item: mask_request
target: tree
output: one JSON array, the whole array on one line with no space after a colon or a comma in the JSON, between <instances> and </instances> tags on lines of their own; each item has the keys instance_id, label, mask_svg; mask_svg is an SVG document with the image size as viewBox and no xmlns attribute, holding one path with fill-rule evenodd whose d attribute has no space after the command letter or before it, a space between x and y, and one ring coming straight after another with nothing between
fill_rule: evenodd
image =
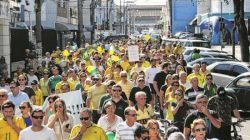
<instances>
[{"instance_id":1,"label":"tree","mask_svg":"<svg viewBox=\"0 0 250 140\"><path fill-rule=\"evenodd\" d=\"M234 6L234 30L236 30L238 32L240 41L240 45L241 51L242 61L245 62L249 62L249 44L247 30L245 23L244 16L244 0L233 0Z\"/></svg>"}]
</instances>

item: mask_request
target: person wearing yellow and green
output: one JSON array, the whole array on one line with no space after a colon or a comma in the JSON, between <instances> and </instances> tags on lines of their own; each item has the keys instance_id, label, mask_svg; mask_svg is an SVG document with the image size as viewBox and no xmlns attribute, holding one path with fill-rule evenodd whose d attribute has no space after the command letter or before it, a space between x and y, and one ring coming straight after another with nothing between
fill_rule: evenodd
<instances>
[{"instance_id":1,"label":"person wearing yellow and green","mask_svg":"<svg viewBox=\"0 0 250 140\"><path fill-rule=\"evenodd\" d=\"M204 94L209 98L210 98L215 95L216 95L217 88L216 84L213 83L213 78L212 74L208 73L210 74L207 74L205 80L206 78L204 85Z\"/></svg>"},{"instance_id":2,"label":"person wearing yellow and green","mask_svg":"<svg viewBox=\"0 0 250 140\"><path fill-rule=\"evenodd\" d=\"M122 91L125 92L127 99L129 99L130 93L132 89L134 86L133 82L132 82L127 79L128 75L126 71L124 71L120 72L120 74L121 80L116 84L119 85L122 87Z\"/></svg>"},{"instance_id":3,"label":"person wearing yellow and green","mask_svg":"<svg viewBox=\"0 0 250 140\"><path fill-rule=\"evenodd\" d=\"M57 94L64 93L61 91L61 87L63 83L68 83L70 87L70 91L73 91L75 89L75 85L71 82L68 81L68 73L67 72L63 72L62 75L62 81L58 82L55 87L55 90Z\"/></svg>"},{"instance_id":4,"label":"person wearing yellow and green","mask_svg":"<svg viewBox=\"0 0 250 140\"><path fill-rule=\"evenodd\" d=\"M35 94L35 102L33 104L38 106L42 106L43 104L43 100L44 102L43 98L43 94L39 87L38 86L38 82L35 80L34 79L31 83L32 89L34 90Z\"/></svg>"},{"instance_id":5,"label":"person wearing yellow and green","mask_svg":"<svg viewBox=\"0 0 250 140\"><path fill-rule=\"evenodd\" d=\"M192 77L194 77L194 76L198 78L198 81L199 87L203 87L204 81L204 77L201 73L200 75L200 64L196 63L194 64L192 70L193 68L193 72L192 73L188 75L187 80L189 82L190 82Z\"/></svg>"},{"instance_id":6,"label":"person wearing yellow and green","mask_svg":"<svg viewBox=\"0 0 250 140\"><path fill-rule=\"evenodd\" d=\"M91 110L87 108L83 108L81 112L80 113L80 119L81 123L74 126L71 131L69 138L69 140L108 140L106 135L103 129L92 122L92 114Z\"/></svg>"},{"instance_id":7,"label":"person wearing yellow and green","mask_svg":"<svg viewBox=\"0 0 250 140\"><path fill-rule=\"evenodd\" d=\"M39 86L43 94L43 98L44 100L50 95L48 83L49 79L49 74L48 70L44 70L43 75L44 76L40 79L39 84Z\"/></svg>"},{"instance_id":8,"label":"person wearing yellow and green","mask_svg":"<svg viewBox=\"0 0 250 140\"><path fill-rule=\"evenodd\" d=\"M128 56L125 54L121 54L121 59L120 64L124 71L125 71L129 72L131 68L131 66L128 60Z\"/></svg>"},{"instance_id":9,"label":"person wearing yellow and green","mask_svg":"<svg viewBox=\"0 0 250 140\"><path fill-rule=\"evenodd\" d=\"M0 139L3 140L18 140L20 131L26 127L25 123L24 122L23 118L15 116L15 105L12 101L8 101L8 100L4 102L2 106L3 117L1 118L0 119Z\"/></svg>"},{"instance_id":10,"label":"person wearing yellow and green","mask_svg":"<svg viewBox=\"0 0 250 140\"><path fill-rule=\"evenodd\" d=\"M105 95L107 88L107 86L102 83L102 76L98 74L93 78L94 85L89 88L88 92L88 96L86 102L86 106L92 110L93 120L94 123L97 123L99 118L100 118L100 116L99 103L101 99L102 96Z\"/></svg>"}]
</instances>

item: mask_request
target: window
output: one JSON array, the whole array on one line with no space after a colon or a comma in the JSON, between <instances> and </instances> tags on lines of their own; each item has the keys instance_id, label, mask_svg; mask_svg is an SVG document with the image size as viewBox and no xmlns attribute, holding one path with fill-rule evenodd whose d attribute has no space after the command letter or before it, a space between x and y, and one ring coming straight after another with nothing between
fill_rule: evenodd
<instances>
[{"instance_id":1,"label":"window","mask_svg":"<svg viewBox=\"0 0 250 140\"><path fill-rule=\"evenodd\" d=\"M248 70L243 67L238 65L234 65L233 67L230 75L235 76L235 77L242 73L244 73L248 71Z\"/></svg>"},{"instance_id":2,"label":"window","mask_svg":"<svg viewBox=\"0 0 250 140\"><path fill-rule=\"evenodd\" d=\"M189 55L194 51L192 50L188 50L184 52L186 53L183 55Z\"/></svg>"},{"instance_id":3,"label":"window","mask_svg":"<svg viewBox=\"0 0 250 140\"><path fill-rule=\"evenodd\" d=\"M212 72L217 73L225 74L229 74L230 68L230 64L220 64L216 66L215 66L213 70L212 68Z\"/></svg>"},{"instance_id":4,"label":"window","mask_svg":"<svg viewBox=\"0 0 250 140\"><path fill-rule=\"evenodd\" d=\"M236 82L236 86L238 87L242 87L249 88L250 86L250 76L246 77L244 77L240 79Z\"/></svg>"}]
</instances>

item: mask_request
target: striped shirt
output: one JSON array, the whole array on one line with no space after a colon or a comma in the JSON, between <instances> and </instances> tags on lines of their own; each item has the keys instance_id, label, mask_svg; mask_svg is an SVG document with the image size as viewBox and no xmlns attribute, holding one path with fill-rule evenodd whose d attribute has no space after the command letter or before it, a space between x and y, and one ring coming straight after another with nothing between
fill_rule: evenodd
<instances>
[{"instance_id":1,"label":"striped shirt","mask_svg":"<svg viewBox=\"0 0 250 140\"><path fill-rule=\"evenodd\" d=\"M135 122L133 126L129 127L131 126L128 126L126 122L123 122L119 124L118 125L116 129L116 133L115 140L134 140L134 133L137 127L141 125L142 124L140 124L136 122Z\"/></svg>"}]
</instances>

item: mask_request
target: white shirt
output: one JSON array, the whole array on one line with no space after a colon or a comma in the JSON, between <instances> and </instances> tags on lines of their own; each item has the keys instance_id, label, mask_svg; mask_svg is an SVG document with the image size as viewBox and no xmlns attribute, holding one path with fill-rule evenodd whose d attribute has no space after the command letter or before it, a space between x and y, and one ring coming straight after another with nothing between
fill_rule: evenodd
<instances>
[{"instance_id":1,"label":"white shirt","mask_svg":"<svg viewBox=\"0 0 250 140\"><path fill-rule=\"evenodd\" d=\"M158 67L153 68L151 67L152 68L148 68L145 73L145 81L147 86L150 82L152 85L155 76L157 73L161 71L162 70Z\"/></svg>"},{"instance_id":2,"label":"white shirt","mask_svg":"<svg viewBox=\"0 0 250 140\"><path fill-rule=\"evenodd\" d=\"M137 128L137 127L141 125L140 123L135 122L133 126L129 127L131 126L128 126L126 122L121 122L123 123L118 124L116 131L116 133L115 140L134 140L134 133Z\"/></svg>"},{"instance_id":3,"label":"white shirt","mask_svg":"<svg viewBox=\"0 0 250 140\"><path fill-rule=\"evenodd\" d=\"M119 124L124 121L123 120L121 117L120 117L116 115L115 122L113 124L109 124L108 119L107 121L107 116L105 115L106 116L102 116L98 121L98 125L103 128L105 132L110 131L115 131L118 124Z\"/></svg>"},{"instance_id":4,"label":"white shirt","mask_svg":"<svg viewBox=\"0 0 250 140\"><path fill-rule=\"evenodd\" d=\"M20 140L29 140L33 139L38 140L56 140L56 138L55 134L53 130L49 128L44 126L44 128L40 131L36 132L31 129L31 127L31 126L24 129L20 132L19 139Z\"/></svg>"},{"instance_id":5,"label":"white shirt","mask_svg":"<svg viewBox=\"0 0 250 140\"><path fill-rule=\"evenodd\" d=\"M34 80L36 80L38 84L39 82L38 77L35 75L31 75L27 74L28 81L28 85L31 86L31 82Z\"/></svg>"}]
</instances>

